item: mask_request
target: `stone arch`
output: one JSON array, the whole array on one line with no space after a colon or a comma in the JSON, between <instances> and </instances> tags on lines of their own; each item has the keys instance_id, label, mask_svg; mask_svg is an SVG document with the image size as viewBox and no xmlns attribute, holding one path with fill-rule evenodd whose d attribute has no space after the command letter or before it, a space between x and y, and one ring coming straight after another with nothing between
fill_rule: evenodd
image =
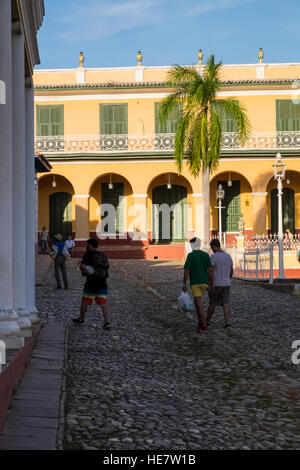
<instances>
[{"instance_id":1,"label":"stone arch","mask_svg":"<svg viewBox=\"0 0 300 470\"><path fill-rule=\"evenodd\" d=\"M148 198L147 202L148 216L148 235L150 240L163 241L181 241L193 235L193 192L191 184L185 176L170 172L166 172L155 176L149 183L147 189ZM172 219L169 225L167 222L167 232L169 232L169 240L167 236L162 236L162 214L154 210L160 203L164 203L170 206L176 205L176 209L171 214ZM170 189L167 188L170 183Z\"/></svg>"},{"instance_id":2,"label":"stone arch","mask_svg":"<svg viewBox=\"0 0 300 470\"><path fill-rule=\"evenodd\" d=\"M53 218L57 217L52 213L56 205L58 207L57 200L54 204L54 200L53 196L61 194L69 195L69 198L65 197L65 203L62 200L62 204L69 205L66 213L68 218L68 222L70 222L70 226L71 234L74 235L75 229L75 205L73 197L75 193L72 183L64 176L54 173L48 173L48 174L41 176L38 181L38 229L40 230L45 225L50 231L55 229L49 225L53 225ZM52 210L51 207L51 197L52 199ZM63 207L61 207L60 211L63 211ZM59 199L58 195L56 199Z\"/></svg>"},{"instance_id":3,"label":"stone arch","mask_svg":"<svg viewBox=\"0 0 300 470\"><path fill-rule=\"evenodd\" d=\"M300 233L300 172L287 169L286 172L286 177L283 183L283 223L284 231L287 227L293 232ZM275 219L278 219L276 199L277 199L277 182L274 178L270 178L266 188L267 196L267 224L266 224L268 232L270 232L276 228L276 224Z\"/></svg>"},{"instance_id":4,"label":"stone arch","mask_svg":"<svg viewBox=\"0 0 300 470\"><path fill-rule=\"evenodd\" d=\"M107 199L110 195L109 184L112 183L111 203L115 206L118 221L116 220L117 227L117 232L122 233L127 232L130 221L128 214L129 209L133 203L133 192L131 183L129 182L127 178L120 174L111 172L103 174L96 177L90 187L89 193L90 197L89 205L90 219L90 231L93 236L95 236L97 226L101 218L99 211L99 208L102 202L110 202L107 200L103 201L103 198Z\"/></svg>"}]
</instances>

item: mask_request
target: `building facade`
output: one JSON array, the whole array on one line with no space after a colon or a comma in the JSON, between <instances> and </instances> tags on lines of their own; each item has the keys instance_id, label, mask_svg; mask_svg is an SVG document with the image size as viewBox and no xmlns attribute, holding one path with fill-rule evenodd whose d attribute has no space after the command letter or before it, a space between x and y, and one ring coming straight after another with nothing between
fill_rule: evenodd
<instances>
[{"instance_id":1,"label":"building facade","mask_svg":"<svg viewBox=\"0 0 300 470\"><path fill-rule=\"evenodd\" d=\"M173 156L176 112L162 124L158 118L161 100L173 91L166 84L168 67L143 67L139 53L137 66L124 68L85 68L84 57L80 53L78 68L62 70L39 70L34 73L36 150L46 155L53 168L51 174L39 178L39 228L46 224L52 234L59 232L66 236L73 233L79 247L89 236L99 235L110 257L169 258L183 256L183 241L195 235L202 236L202 177L192 177L186 165L179 175ZM260 62L248 65L223 65L220 97L233 97L245 107L252 125L252 133L243 147L238 141L235 122L223 115L222 155L217 170L211 174L211 199L210 224L212 231L218 231L218 218L216 190L221 183L225 191L222 225L229 244L236 238L241 217L245 221L245 235L276 233L278 225L276 183L273 178L273 165L276 154L280 152L287 166L287 174L283 194L284 229L289 228L293 234L300 231L300 63L264 64L260 52ZM104 204L111 204L115 209L114 226L100 224L107 214L100 207ZM164 204L172 208L167 224L167 230L163 237L161 210L157 208ZM198 66L200 74L203 67L200 62ZM117 235L111 237L112 228Z\"/></svg>"},{"instance_id":2,"label":"building facade","mask_svg":"<svg viewBox=\"0 0 300 470\"><path fill-rule=\"evenodd\" d=\"M34 109L33 68L39 61L39 56L36 36L44 15L44 4L42 0L2 0L0 4L0 153L0 215L1 219L0 230L0 340L4 340L7 349L16 349L23 346L25 337L31 336L31 328L38 320L35 304L35 206L34 181L35 177L34 160Z\"/></svg>"}]
</instances>

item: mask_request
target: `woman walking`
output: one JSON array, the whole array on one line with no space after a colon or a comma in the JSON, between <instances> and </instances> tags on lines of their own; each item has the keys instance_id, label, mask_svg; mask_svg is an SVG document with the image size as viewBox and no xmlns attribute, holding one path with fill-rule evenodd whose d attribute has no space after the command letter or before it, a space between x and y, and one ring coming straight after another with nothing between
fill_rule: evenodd
<instances>
[{"instance_id":1,"label":"woman walking","mask_svg":"<svg viewBox=\"0 0 300 470\"><path fill-rule=\"evenodd\" d=\"M61 271L65 289L68 289L68 282L65 262L66 258L70 257L69 253L63 241L62 235L58 234L54 236L55 240L52 250L51 256L54 260L55 268L55 275L57 286L57 290L62 288L61 284L61 280L60 273Z\"/></svg>"}]
</instances>

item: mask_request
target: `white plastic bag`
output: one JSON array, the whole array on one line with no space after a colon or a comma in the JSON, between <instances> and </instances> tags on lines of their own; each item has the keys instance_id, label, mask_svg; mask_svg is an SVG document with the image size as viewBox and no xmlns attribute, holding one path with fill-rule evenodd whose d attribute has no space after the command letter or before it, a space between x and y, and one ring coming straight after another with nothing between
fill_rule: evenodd
<instances>
[{"instance_id":1,"label":"white plastic bag","mask_svg":"<svg viewBox=\"0 0 300 470\"><path fill-rule=\"evenodd\" d=\"M193 303L188 293L182 291L179 297L178 298L178 310L181 311L188 312L186 311L191 311L193 308Z\"/></svg>"}]
</instances>

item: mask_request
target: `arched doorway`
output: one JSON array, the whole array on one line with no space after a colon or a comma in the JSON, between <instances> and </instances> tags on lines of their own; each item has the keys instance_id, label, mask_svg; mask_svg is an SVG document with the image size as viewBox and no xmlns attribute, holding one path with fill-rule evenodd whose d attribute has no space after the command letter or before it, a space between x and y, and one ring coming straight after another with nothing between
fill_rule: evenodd
<instances>
[{"instance_id":1,"label":"arched doorway","mask_svg":"<svg viewBox=\"0 0 300 470\"><path fill-rule=\"evenodd\" d=\"M56 234L60 233L63 237L64 241L70 235L72 235L72 194L65 192L58 192L49 196L50 220L50 236L52 240Z\"/></svg>"},{"instance_id":2,"label":"arched doorway","mask_svg":"<svg viewBox=\"0 0 300 470\"><path fill-rule=\"evenodd\" d=\"M221 185L225 193L224 198L222 201L222 232L226 234L226 240L228 244L234 243L236 239L236 235L239 231L239 223L242 217L245 224L245 228L244 232L248 236L252 235L253 229L253 222L252 189L251 185L245 176L240 173L232 171L227 171L216 175L212 178L210 186L211 220L211 226L213 231L219 231L218 202L216 196L216 192L219 185Z\"/></svg>"},{"instance_id":3,"label":"arched doorway","mask_svg":"<svg viewBox=\"0 0 300 470\"><path fill-rule=\"evenodd\" d=\"M187 236L187 188L180 185L172 185L169 190L166 184L154 188L152 193L153 221L153 229L152 238L155 243L167 243L186 240Z\"/></svg>"},{"instance_id":4,"label":"arched doorway","mask_svg":"<svg viewBox=\"0 0 300 470\"><path fill-rule=\"evenodd\" d=\"M122 175L114 173L99 175L92 183L90 189L90 230L91 236L99 236L100 232L103 238L117 239L129 237L128 232L131 220L131 216L129 214L129 210L133 204L132 191L132 187L129 181ZM110 210L110 214L107 212Z\"/></svg>"},{"instance_id":5,"label":"arched doorway","mask_svg":"<svg viewBox=\"0 0 300 470\"><path fill-rule=\"evenodd\" d=\"M283 187L282 202L283 231L285 232L288 228L291 233L295 233L295 194L293 189L285 187L284 189ZM271 192L271 233L278 233L278 191L275 187Z\"/></svg>"},{"instance_id":6,"label":"arched doorway","mask_svg":"<svg viewBox=\"0 0 300 470\"><path fill-rule=\"evenodd\" d=\"M115 213L115 217L113 221L113 227L109 227L108 223L104 225L103 229L104 233L108 233L119 234L124 232L124 182L115 183L110 187L109 183L102 182L101 185L101 203L104 204L112 205L114 209ZM107 217L107 213L104 213L103 217Z\"/></svg>"}]
</instances>

